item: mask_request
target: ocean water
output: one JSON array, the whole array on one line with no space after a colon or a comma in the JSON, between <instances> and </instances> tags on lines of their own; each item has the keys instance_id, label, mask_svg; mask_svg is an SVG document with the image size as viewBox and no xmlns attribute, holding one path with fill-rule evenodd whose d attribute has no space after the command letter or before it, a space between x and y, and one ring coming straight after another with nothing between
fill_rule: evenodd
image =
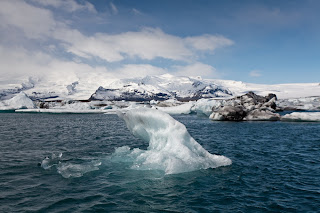
<instances>
[{"instance_id":1,"label":"ocean water","mask_svg":"<svg viewBox=\"0 0 320 213\"><path fill-rule=\"evenodd\" d=\"M132 169L129 162L113 160L113 154L118 147L127 146L134 148L146 149L148 144L134 137L126 127L124 122L115 115L75 114L34 114L0 113L0 212L318 212L320 208L320 123L252 122L213 122L208 119L190 115L173 116L185 125L193 138L212 154L224 155L232 160L232 165L213 169L200 170L184 173L165 175L163 171L153 170L144 171ZM50 159L44 161L45 156Z\"/></svg>"}]
</instances>

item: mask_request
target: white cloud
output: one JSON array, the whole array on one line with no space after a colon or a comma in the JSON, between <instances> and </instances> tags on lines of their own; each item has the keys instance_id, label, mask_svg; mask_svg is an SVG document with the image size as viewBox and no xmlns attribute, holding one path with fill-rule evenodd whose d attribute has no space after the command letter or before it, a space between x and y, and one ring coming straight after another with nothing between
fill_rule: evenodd
<instances>
[{"instance_id":1,"label":"white cloud","mask_svg":"<svg viewBox=\"0 0 320 213\"><path fill-rule=\"evenodd\" d=\"M5 82L9 79L15 79L16 82L25 82L30 76L45 80L47 82L55 82L56 84L65 86L75 81L83 81L91 85L96 85L95 89L102 85L106 85L115 79L137 77L142 77L148 75L160 75L168 72L167 70L147 64L126 64L114 69L109 69L103 66L92 67L86 64L73 61L62 60L49 55L40 51L31 52L23 48L7 48L0 45L0 62L1 66L0 73L0 82Z\"/></svg>"},{"instance_id":2,"label":"white cloud","mask_svg":"<svg viewBox=\"0 0 320 213\"><path fill-rule=\"evenodd\" d=\"M127 58L136 58L148 60L152 60L158 58L162 58L181 61L190 61L195 59L198 51L211 51L219 47L231 45L232 41L222 36L204 35L185 38L168 34L157 28L143 28L142 30L134 32L133 31L116 34L96 33L92 35L85 35L77 29L71 28L68 24L55 20L53 15L50 10L33 6L22 1L10 1L4 0L0 2L0 15L2 19L0 27L15 27L23 31L28 38L34 38L51 41L54 39L58 41L64 46L66 51L81 57L89 59L97 57L108 62L112 62L121 61ZM58 7L66 2L46 0L41 3L45 5L52 5ZM76 4L69 1L71 5Z\"/></svg>"},{"instance_id":3,"label":"white cloud","mask_svg":"<svg viewBox=\"0 0 320 213\"><path fill-rule=\"evenodd\" d=\"M65 10L69 12L73 12L77 11L86 10L90 12L96 13L96 10L94 6L90 3L86 1L82 4L79 4L77 1L73 0L31 0L31 2L33 2L43 6L49 6Z\"/></svg>"},{"instance_id":4,"label":"white cloud","mask_svg":"<svg viewBox=\"0 0 320 213\"><path fill-rule=\"evenodd\" d=\"M115 70L115 74L116 73L118 78L128 78L128 76L133 77L131 78L139 77L143 77L148 75L151 76L156 75L160 75L164 74L168 72L167 70L162 68L153 66L149 64L127 64Z\"/></svg>"},{"instance_id":5,"label":"white cloud","mask_svg":"<svg viewBox=\"0 0 320 213\"><path fill-rule=\"evenodd\" d=\"M193 64L185 66L175 66L174 69L174 74L180 76L195 76L193 77L199 76L203 77L214 78L218 77L218 74L215 68L207 64L205 64L197 62Z\"/></svg>"},{"instance_id":6,"label":"white cloud","mask_svg":"<svg viewBox=\"0 0 320 213\"><path fill-rule=\"evenodd\" d=\"M192 47L198 50L207 51L207 50L212 51L220 47L233 45L231 44L235 43L233 41L222 36L218 36L205 34L205 35L190 37L185 38L186 43Z\"/></svg>"},{"instance_id":7,"label":"white cloud","mask_svg":"<svg viewBox=\"0 0 320 213\"><path fill-rule=\"evenodd\" d=\"M118 14L118 9L115 5L115 3L114 5L111 1L110 4L110 6L113 14Z\"/></svg>"},{"instance_id":8,"label":"white cloud","mask_svg":"<svg viewBox=\"0 0 320 213\"><path fill-rule=\"evenodd\" d=\"M84 58L88 58L98 57L109 62L113 62L120 61L126 58L137 58L151 60L160 57L175 60L183 60L185 61L194 54L184 45L183 39L165 33L159 29L147 28L137 32L127 32L113 35L98 33L92 36L85 36L79 31L66 28L62 28L55 31L53 37L62 41L66 44L67 51Z\"/></svg>"},{"instance_id":9,"label":"white cloud","mask_svg":"<svg viewBox=\"0 0 320 213\"><path fill-rule=\"evenodd\" d=\"M7 48L0 45L0 62L1 66L0 73L0 81L4 81L8 79L14 79L21 82L26 80L30 76L37 77L41 79L45 79L50 82L56 82L59 84L67 84L74 81L78 80L82 77L90 78L92 76L98 77L97 76L98 73L100 77L95 80L100 81L105 77L106 80L112 76L110 75L106 76L110 72L104 67L93 67L86 64L81 63L77 63L73 61L64 60L58 59L43 52L39 51L29 51L23 48Z\"/></svg>"},{"instance_id":10,"label":"white cloud","mask_svg":"<svg viewBox=\"0 0 320 213\"><path fill-rule=\"evenodd\" d=\"M145 28L137 32L128 32L112 35L108 34L98 33L92 36L84 36L80 31L70 29L66 29L57 30L54 34L55 38L66 42L68 51L81 57L87 58L98 57L109 62L120 61L128 57L131 58L137 58L149 60L152 60L156 58L162 58L181 61L191 61L198 53L192 49L205 51L210 50L211 51L219 47L227 46L232 44L232 41L221 36L218 37L209 35L184 38L164 33L161 29L155 28Z\"/></svg>"},{"instance_id":11,"label":"white cloud","mask_svg":"<svg viewBox=\"0 0 320 213\"><path fill-rule=\"evenodd\" d=\"M252 77L260 77L262 74L263 73L259 70L253 70L248 74Z\"/></svg>"},{"instance_id":12,"label":"white cloud","mask_svg":"<svg viewBox=\"0 0 320 213\"><path fill-rule=\"evenodd\" d=\"M86 33L71 27L67 19L62 21L56 18L52 7L71 12L82 10L95 12L94 6L86 2L81 5L74 0L67 1L59 0L31 0L27 1L19 0L0 0L0 32L3 37L0 41L0 54L1 72L0 82L5 82L9 80L18 81L24 80L31 76L38 76L63 85L81 79L103 85L106 79L137 77L148 75L160 75L168 72L181 75L212 77L216 76L216 71L212 66L195 61L200 50L210 52L218 48L233 45L232 41L222 36L204 35L189 37L182 37L166 33L158 28L143 28L138 31L132 31L115 34L101 33ZM89 60L98 58L111 63L133 59L138 63L144 60L141 64L135 64L119 65L113 70L100 66L94 66L83 63L84 58ZM146 60L152 60L162 58L169 60L173 64L177 62L187 64L184 66L173 66L167 69L156 67L146 63ZM16 35L11 34L12 30L20 37L9 44L5 42ZM77 59L73 61L69 57L63 58L68 53L73 53ZM26 3L31 1L32 4Z\"/></svg>"},{"instance_id":13,"label":"white cloud","mask_svg":"<svg viewBox=\"0 0 320 213\"><path fill-rule=\"evenodd\" d=\"M133 14L138 15L142 15L142 12L135 8L132 9Z\"/></svg>"},{"instance_id":14,"label":"white cloud","mask_svg":"<svg viewBox=\"0 0 320 213\"><path fill-rule=\"evenodd\" d=\"M22 1L18 1L14 0L10 1L6 0L2 0L0 3L0 20L1 18L0 27L5 29L5 30L9 27L14 27L19 29L23 31L28 38L41 38L50 34L50 33L57 25L53 17L53 14L48 10L32 6Z\"/></svg>"}]
</instances>

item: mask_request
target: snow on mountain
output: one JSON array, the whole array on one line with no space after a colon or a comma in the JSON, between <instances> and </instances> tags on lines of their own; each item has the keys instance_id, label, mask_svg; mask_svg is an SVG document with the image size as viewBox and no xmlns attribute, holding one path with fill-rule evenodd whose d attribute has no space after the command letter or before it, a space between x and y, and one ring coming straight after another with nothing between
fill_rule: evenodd
<instances>
[{"instance_id":1,"label":"snow on mountain","mask_svg":"<svg viewBox=\"0 0 320 213\"><path fill-rule=\"evenodd\" d=\"M64 100L88 100L92 94L96 91L99 86L106 84L107 85L114 81L114 79L101 79L95 80L91 78L74 81L69 81L66 79L59 81L53 79L49 80L45 78L29 78L28 81L24 82L20 84L8 85L0 85L0 100L6 100L11 98L23 91L29 97L33 100L43 100L47 101Z\"/></svg>"},{"instance_id":2,"label":"snow on mountain","mask_svg":"<svg viewBox=\"0 0 320 213\"><path fill-rule=\"evenodd\" d=\"M199 77L179 77L168 74L157 76L147 76L143 78L135 78L118 80L101 77L99 80L96 76L60 80L45 78L47 79L30 78L25 82L19 85L0 85L0 101L8 100L19 94L20 92L24 92L31 100L49 101L66 100L115 100L138 101L148 101L152 100L159 101L174 99L181 101L197 100L203 98L230 98L234 96L242 95L250 91L263 96L273 93L277 95L278 99L288 99L280 103L289 109L291 105L296 105L301 102L303 107L307 104L313 104L313 109L318 109L319 105L319 99L302 100L301 98L314 97L320 97L320 83L280 84L269 85L246 83L238 81L210 79L202 79Z\"/></svg>"},{"instance_id":3,"label":"snow on mountain","mask_svg":"<svg viewBox=\"0 0 320 213\"><path fill-rule=\"evenodd\" d=\"M199 78L185 77L179 77L167 74L163 75L157 76L148 76L143 78L125 79L117 81L109 85L107 88L101 87L91 96L90 100L115 100L138 101L147 101L154 100L161 101L171 99L176 99L180 101L186 101L197 100L203 98L225 97L229 97L233 94L228 89L213 82L205 81Z\"/></svg>"},{"instance_id":4,"label":"snow on mountain","mask_svg":"<svg viewBox=\"0 0 320 213\"><path fill-rule=\"evenodd\" d=\"M320 83L303 83L281 84L273 84L269 85L265 84L261 84L245 83L240 81L224 80L217 80L207 80L212 81L219 85L229 89L232 93L236 96L242 95L250 91L251 91L259 95L265 96L271 93L276 94L278 99L285 99L300 98L316 96L320 96Z\"/></svg>"},{"instance_id":5,"label":"snow on mountain","mask_svg":"<svg viewBox=\"0 0 320 213\"><path fill-rule=\"evenodd\" d=\"M35 80L33 78L29 78L28 81L19 85L1 85L0 90L0 100L6 100L10 99L15 96L19 93L26 90L33 88L35 84Z\"/></svg>"}]
</instances>

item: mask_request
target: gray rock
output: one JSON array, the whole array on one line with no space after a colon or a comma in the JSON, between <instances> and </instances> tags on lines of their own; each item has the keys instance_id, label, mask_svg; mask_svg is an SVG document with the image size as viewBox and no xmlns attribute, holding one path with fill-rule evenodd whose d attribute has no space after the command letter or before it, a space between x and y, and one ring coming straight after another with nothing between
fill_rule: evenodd
<instances>
[{"instance_id":1,"label":"gray rock","mask_svg":"<svg viewBox=\"0 0 320 213\"><path fill-rule=\"evenodd\" d=\"M225 106L219 109L219 110L216 112L222 116L223 120L230 121L239 121L243 120L243 119L246 115L246 113L243 107L244 106L239 105L237 106Z\"/></svg>"},{"instance_id":2,"label":"gray rock","mask_svg":"<svg viewBox=\"0 0 320 213\"><path fill-rule=\"evenodd\" d=\"M215 120L236 121L240 121L244 120L248 121L267 120L275 121L280 119L280 115L275 112L276 107L276 102L277 98L275 94L269 94L265 97L257 95L252 92L248 92L247 94L233 98L234 99L225 100L220 108L212 108L213 112L210 116L210 119Z\"/></svg>"}]
</instances>

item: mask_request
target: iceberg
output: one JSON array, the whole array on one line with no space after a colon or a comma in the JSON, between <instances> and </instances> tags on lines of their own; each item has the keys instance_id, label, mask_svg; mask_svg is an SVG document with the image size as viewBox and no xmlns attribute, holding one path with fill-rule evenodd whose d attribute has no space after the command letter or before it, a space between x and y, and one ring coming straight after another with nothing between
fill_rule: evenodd
<instances>
[{"instance_id":1,"label":"iceberg","mask_svg":"<svg viewBox=\"0 0 320 213\"><path fill-rule=\"evenodd\" d=\"M263 110L255 109L251 111L250 111L243 120L248 121L276 121L280 120L280 115L277 113L272 112L267 110Z\"/></svg>"},{"instance_id":2,"label":"iceberg","mask_svg":"<svg viewBox=\"0 0 320 213\"><path fill-rule=\"evenodd\" d=\"M23 109L31 109L35 107L34 103L33 102L24 92L20 92L20 93L10 99L6 100L0 102L0 110L6 110Z\"/></svg>"},{"instance_id":3,"label":"iceberg","mask_svg":"<svg viewBox=\"0 0 320 213\"><path fill-rule=\"evenodd\" d=\"M208 99L198 99L192 108L192 111L196 113L198 115L204 115L208 117L211 115L213 107L214 108L218 108L222 105L223 101L222 100Z\"/></svg>"},{"instance_id":4,"label":"iceberg","mask_svg":"<svg viewBox=\"0 0 320 213\"><path fill-rule=\"evenodd\" d=\"M282 115L281 121L286 121L303 122L320 122L320 112L292 112L294 113L287 114L283 116Z\"/></svg>"},{"instance_id":5,"label":"iceberg","mask_svg":"<svg viewBox=\"0 0 320 213\"><path fill-rule=\"evenodd\" d=\"M303 98L286 99L278 100L277 102L277 106L281 109L285 111L307 110L312 111L318 111L320 108L320 97L307 97Z\"/></svg>"},{"instance_id":6,"label":"iceberg","mask_svg":"<svg viewBox=\"0 0 320 213\"><path fill-rule=\"evenodd\" d=\"M175 120L168 114L159 110L143 108L130 110L124 113L119 111L118 116L124 120L128 128L133 135L150 144L146 150L142 150L138 148L131 149L127 146L120 147L116 149L112 156L113 161L130 162L133 164L130 168L140 170L160 170L165 172L165 174L173 174L217 167L230 165L233 162L227 157L220 155L211 154L192 138L183 124Z\"/></svg>"},{"instance_id":7,"label":"iceberg","mask_svg":"<svg viewBox=\"0 0 320 213\"><path fill-rule=\"evenodd\" d=\"M188 114L192 113L192 108L194 105L195 104L191 101L189 102L187 102L187 103L175 106L167 107L154 107L159 110L167 113L172 115L183 114Z\"/></svg>"}]
</instances>

